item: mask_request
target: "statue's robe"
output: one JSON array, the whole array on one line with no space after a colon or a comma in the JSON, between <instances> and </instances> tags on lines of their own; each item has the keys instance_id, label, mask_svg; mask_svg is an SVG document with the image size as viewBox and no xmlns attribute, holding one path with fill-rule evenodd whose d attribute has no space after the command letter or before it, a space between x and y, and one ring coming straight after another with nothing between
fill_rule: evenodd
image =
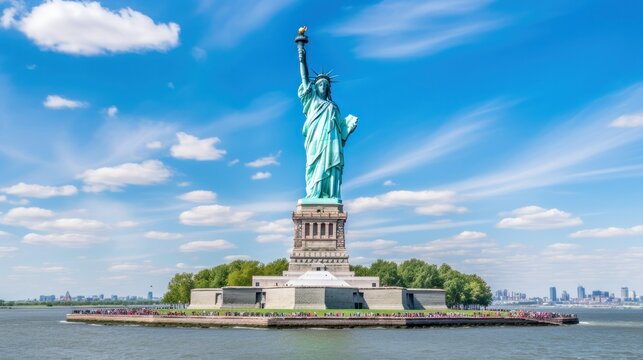
<instances>
[{"instance_id":1,"label":"statue's robe","mask_svg":"<svg viewBox=\"0 0 643 360\"><path fill-rule=\"evenodd\" d=\"M330 99L326 100L319 96L315 84L311 82L308 86L300 85L298 93L303 106L303 112L306 117L302 132L305 138L306 161L306 198L322 198L341 199L340 187L342 182L342 175L344 163L343 146L353 129L349 127L345 119L340 117L339 107Z\"/></svg>"}]
</instances>

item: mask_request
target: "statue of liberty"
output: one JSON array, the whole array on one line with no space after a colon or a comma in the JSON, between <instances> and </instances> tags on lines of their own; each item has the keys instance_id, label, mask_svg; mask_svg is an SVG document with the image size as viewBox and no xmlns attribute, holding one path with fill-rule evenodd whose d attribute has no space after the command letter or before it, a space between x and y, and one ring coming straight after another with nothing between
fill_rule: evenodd
<instances>
[{"instance_id":1,"label":"statue of liberty","mask_svg":"<svg viewBox=\"0 0 643 360\"><path fill-rule=\"evenodd\" d=\"M357 117L349 115L345 118L341 118L339 108L333 101L331 96L332 70L326 74L322 71L313 78L309 77L304 44L309 41L305 35L306 27L301 27L299 31L299 35L295 40L298 45L301 78L302 82L298 90L298 95L303 106L303 112L306 117L302 132L305 138L306 162L306 197L300 200L301 203L341 203L341 187L344 162L343 147L350 134L354 131L357 125Z\"/></svg>"}]
</instances>

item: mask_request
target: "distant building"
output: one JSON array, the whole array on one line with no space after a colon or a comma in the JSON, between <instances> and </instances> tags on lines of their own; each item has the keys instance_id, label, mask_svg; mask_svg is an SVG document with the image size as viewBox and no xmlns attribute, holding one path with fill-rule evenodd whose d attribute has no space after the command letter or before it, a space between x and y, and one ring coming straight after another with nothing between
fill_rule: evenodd
<instances>
[{"instance_id":1,"label":"distant building","mask_svg":"<svg viewBox=\"0 0 643 360\"><path fill-rule=\"evenodd\" d=\"M549 292L550 301L553 303L557 301L558 300L556 292L556 287L550 287Z\"/></svg>"},{"instance_id":2,"label":"distant building","mask_svg":"<svg viewBox=\"0 0 643 360\"><path fill-rule=\"evenodd\" d=\"M561 294L560 300L563 301L567 302L570 301L570 296L567 292L566 290L563 290Z\"/></svg>"},{"instance_id":3,"label":"distant building","mask_svg":"<svg viewBox=\"0 0 643 360\"><path fill-rule=\"evenodd\" d=\"M118 300L118 296L116 295L111 295L111 299L112 301L116 301Z\"/></svg>"},{"instance_id":4,"label":"distant building","mask_svg":"<svg viewBox=\"0 0 643 360\"><path fill-rule=\"evenodd\" d=\"M63 298L62 300L67 302L72 301L72 298L69 292L70 291L66 291L66 293Z\"/></svg>"},{"instance_id":5,"label":"distant building","mask_svg":"<svg viewBox=\"0 0 643 360\"><path fill-rule=\"evenodd\" d=\"M56 296L54 295L40 295L39 297L39 301L42 302L52 302L56 301Z\"/></svg>"},{"instance_id":6,"label":"distant building","mask_svg":"<svg viewBox=\"0 0 643 360\"><path fill-rule=\"evenodd\" d=\"M577 298L580 299L584 299L586 296L585 288L581 285L580 284L577 288Z\"/></svg>"},{"instance_id":7,"label":"distant building","mask_svg":"<svg viewBox=\"0 0 643 360\"><path fill-rule=\"evenodd\" d=\"M147 300L153 300L153 292L151 291L149 291L147 295Z\"/></svg>"},{"instance_id":8,"label":"distant building","mask_svg":"<svg viewBox=\"0 0 643 360\"><path fill-rule=\"evenodd\" d=\"M627 287L621 287L621 299L624 300L629 299L629 288Z\"/></svg>"}]
</instances>

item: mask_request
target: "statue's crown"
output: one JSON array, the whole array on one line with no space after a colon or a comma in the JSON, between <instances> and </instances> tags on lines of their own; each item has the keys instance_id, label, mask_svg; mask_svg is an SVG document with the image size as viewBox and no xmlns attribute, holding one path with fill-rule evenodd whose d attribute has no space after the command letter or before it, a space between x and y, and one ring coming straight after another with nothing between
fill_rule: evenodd
<instances>
[{"instance_id":1,"label":"statue's crown","mask_svg":"<svg viewBox=\"0 0 643 360\"><path fill-rule=\"evenodd\" d=\"M315 84L318 81L323 79L328 81L329 83L336 82L334 79L339 75L331 75L334 70L334 68L327 72L324 72L323 67L322 69L318 74L317 72L313 70L314 74L315 72L315 77L313 78L312 79Z\"/></svg>"}]
</instances>

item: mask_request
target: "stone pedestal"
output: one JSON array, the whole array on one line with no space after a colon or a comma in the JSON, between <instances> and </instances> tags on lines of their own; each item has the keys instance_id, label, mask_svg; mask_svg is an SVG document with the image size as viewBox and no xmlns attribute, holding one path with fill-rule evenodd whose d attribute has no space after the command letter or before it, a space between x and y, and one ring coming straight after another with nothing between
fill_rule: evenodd
<instances>
[{"instance_id":1,"label":"stone pedestal","mask_svg":"<svg viewBox=\"0 0 643 360\"><path fill-rule=\"evenodd\" d=\"M328 271L337 275L352 276L349 268L348 253L345 247L344 225L347 219L347 215L343 210L343 204L320 204L300 203L292 214L292 218L295 226L293 250L290 257L289 268L284 276L296 276L308 271Z\"/></svg>"}]
</instances>

